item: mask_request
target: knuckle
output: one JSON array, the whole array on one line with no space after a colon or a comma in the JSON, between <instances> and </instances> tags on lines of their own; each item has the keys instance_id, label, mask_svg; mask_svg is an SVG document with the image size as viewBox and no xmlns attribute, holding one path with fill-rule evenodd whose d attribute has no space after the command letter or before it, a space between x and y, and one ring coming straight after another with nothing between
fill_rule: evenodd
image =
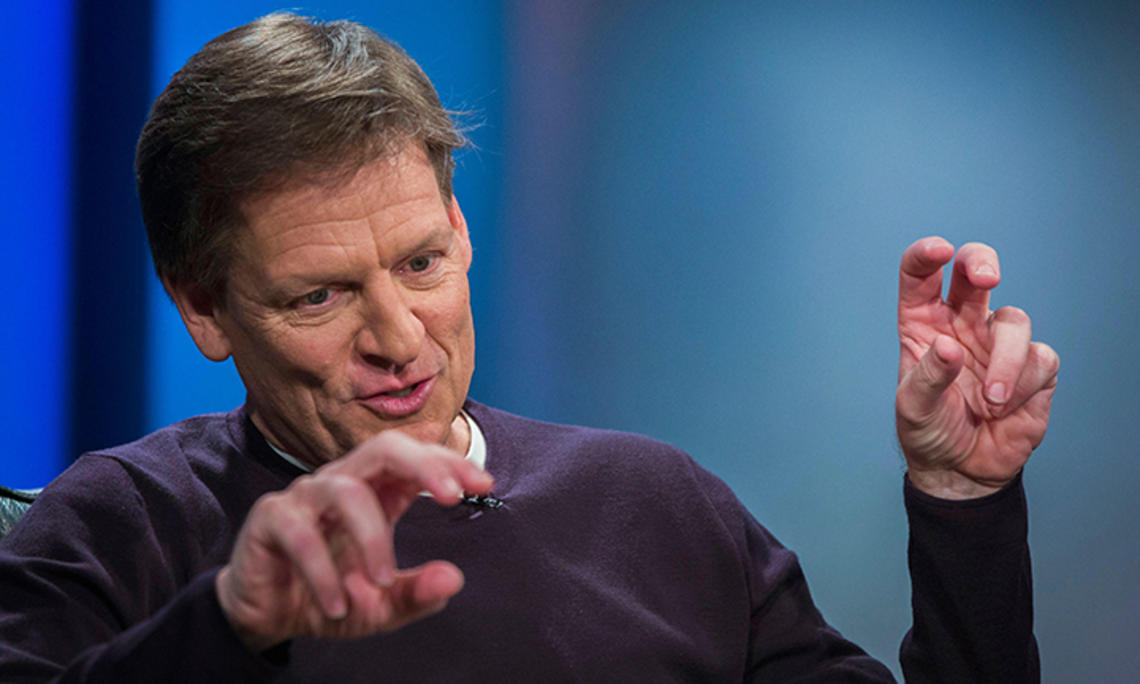
<instances>
[{"instance_id":1,"label":"knuckle","mask_svg":"<svg viewBox=\"0 0 1140 684\"><path fill-rule=\"evenodd\" d=\"M994 312L993 317L994 321L999 322L1017 324L1030 324L1030 316L1022 309L1015 306L1004 306Z\"/></svg>"},{"instance_id":2,"label":"knuckle","mask_svg":"<svg viewBox=\"0 0 1140 684\"><path fill-rule=\"evenodd\" d=\"M364 503L366 499L372 496L371 490L364 482L357 478L348 476L337 476L329 479L328 485L334 497L334 501L342 507L352 507Z\"/></svg>"},{"instance_id":3,"label":"knuckle","mask_svg":"<svg viewBox=\"0 0 1140 684\"><path fill-rule=\"evenodd\" d=\"M416 478L425 484L443 480L451 477L451 469L444 463L438 459L427 459L418 464L416 471Z\"/></svg>"},{"instance_id":4,"label":"knuckle","mask_svg":"<svg viewBox=\"0 0 1140 684\"><path fill-rule=\"evenodd\" d=\"M991 255L996 256L996 250L988 244L978 241L971 241L963 244L959 249L959 255L963 257L971 257L975 254L982 255Z\"/></svg>"},{"instance_id":5,"label":"knuckle","mask_svg":"<svg viewBox=\"0 0 1140 684\"><path fill-rule=\"evenodd\" d=\"M920 363L911 369L900 381L896 391L896 407L912 403L916 395L928 392L931 385L931 377L928 370L924 368L924 364Z\"/></svg>"},{"instance_id":6,"label":"knuckle","mask_svg":"<svg viewBox=\"0 0 1140 684\"><path fill-rule=\"evenodd\" d=\"M430 449L424 453L430 456L433 461L446 465L453 464L463 460L461 455L455 451L442 445L433 444Z\"/></svg>"},{"instance_id":7,"label":"knuckle","mask_svg":"<svg viewBox=\"0 0 1140 684\"><path fill-rule=\"evenodd\" d=\"M907 412L907 402L904 396L904 389L902 385L900 385L896 392L895 403L895 412L900 417L905 417Z\"/></svg>"},{"instance_id":8,"label":"knuckle","mask_svg":"<svg viewBox=\"0 0 1140 684\"><path fill-rule=\"evenodd\" d=\"M372 445L376 448L385 451L405 447L412 439L397 430L389 429L381 432L368 440L368 443Z\"/></svg>"},{"instance_id":9,"label":"knuckle","mask_svg":"<svg viewBox=\"0 0 1140 684\"><path fill-rule=\"evenodd\" d=\"M913 428L921 424L922 420L921 412L917 410L914 402L908 398L903 388L901 386L896 394L895 409L896 419L900 427Z\"/></svg>"},{"instance_id":10,"label":"knuckle","mask_svg":"<svg viewBox=\"0 0 1140 684\"><path fill-rule=\"evenodd\" d=\"M287 508L286 495L284 492L275 492L264 495L257 500L251 510L249 518L267 518L271 519L279 517L283 508Z\"/></svg>"},{"instance_id":11,"label":"knuckle","mask_svg":"<svg viewBox=\"0 0 1140 684\"><path fill-rule=\"evenodd\" d=\"M359 446L354 453L357 459L374 465L390 463L403 458L415 452L420 445L416 440L394 429L388 429L370 438Z\"/></svg>"},{"instance_id":12,"label":"knuckle","mask_svg":"<svg viewBox=\"0 0 1140 684\"><path fill-rule=\"evenodd\" d=\"M324 543L322 537L306 526L293 523L286 525L282 535L284 539L299 557L307 557L317 553Z\"/></svg>"},{"instance_id":13,"label":"knuckle","mask_svg":"<svg viewBox=\"0 0 1140 684\"><path fill-rule=\"evenodd\" d=\"M902 257L902 263L905 265L912 262L921 265L925 265L931 263L937 263L939 260L928 255L929 250L942 246L951 246L949 242L938 236L927 236L929 237L920 238L911 243L904 251Z\"/></svg>"},{"instance_id":14,"label":"knuckle","mask_svg":"<svg viewBox=\"0 0 1140 684\"><path fill-rule=\"evenodd\" d=\"M941 386L945 381L945 374L944 369L940 368L934 356L933 350L931 350L914 369L914 381L918 384L919 388L928 391L932 390Z\"/></svg>"},{"instance_id":15,"label":"knuckle","mask_svg":"<svg viewBox=\"0 0 1140 684\"><path fill-rule=\"evenodd\" d=\"M308 523L295 514L287 511L285 514L273 517L268 527L271 543L283 550L289 550L299 556L306 556L317 551L322 542L321 537L312 524Z\"/></svg>"},{"instance_id":16,"label":"knuckle","mask_svg":"<svg viewBox=\"0 0 1140 684\"><path fill-rule=\"evenodd\" d=\"M311 495L316 486L319 477L328 477L325 473L314 473L298 477L291 482L287 488L283 491L282 496L290 496L307 497Z\"/></svg>"},{"instance_id":17,"label":"knuckle","mask_svg":"<svg viewBox=\"0 0 1140 684\"><path fill-rule=\"evenodd\" d=\"M1017 381L1022 374L1023 366L1015 362L1007 361L1003 361L992 364L986 376L986 385L996 382L1001 382L1006 384L1007 386Z\"/></svg>"},{"instance_id":18,"label":"knuckle","mask_svg":"<svg viewBox=\"0 0 1140 684\"><path fill-rule=\"evenodd\" d=\"M1042 367L1046 369L1049 374L1054 375L1058 373L1060 365L1060 358L1056 351L1046 344L1042 343L1036 343L1035 349L1035 353Z\"/></svg>"}]
</instances>

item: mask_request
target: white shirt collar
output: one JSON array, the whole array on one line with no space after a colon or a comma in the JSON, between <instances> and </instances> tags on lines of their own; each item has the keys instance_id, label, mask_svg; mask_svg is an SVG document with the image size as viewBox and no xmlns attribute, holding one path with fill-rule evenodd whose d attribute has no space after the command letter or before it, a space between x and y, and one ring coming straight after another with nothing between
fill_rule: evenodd
<instances>
[{"instance_id":1,"label":"white shirt collar","mask_svg":"<svg viewBox=\"0 0 1140 684\"><path fill-rule=\"evenodd\" d=\"M486 469L486 463L487 447L484 435L477 423L466 412L461 410L461 414L468 424L470 435L470 443L465 458L481 469Z\"/></svg>"}]
</instances>

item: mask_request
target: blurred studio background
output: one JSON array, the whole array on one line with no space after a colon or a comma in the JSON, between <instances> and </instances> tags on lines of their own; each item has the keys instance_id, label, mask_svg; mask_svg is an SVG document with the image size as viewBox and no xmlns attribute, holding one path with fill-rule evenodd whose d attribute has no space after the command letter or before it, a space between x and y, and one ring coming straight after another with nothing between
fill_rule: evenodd
<instances>
[{"instance_id":1,"label":"blurred studio background","mask_svg":"<svg viewBox=\"0 0 1140 684\"><path fill-rule=\"evenodd\" d=\"M910 621L901 461L892 432L897 349L894 325L897 257L917 237L938 233L956 244L983 239L999 249L1004 279L993 305L1018 304L1033 316L1034 336L1057 348L1063 363L1051 430L1026 471L1035 577L1036 623L1046 682L1132 682L1140 671L1140 550L1136 491L1140 485L1140 290L1132 281L1140 245L1140 4L1133 2L787 2L345 0L284 6L322 19L355 18L399 41L432 77L447 107L474 111L473 149L460 153L455 185L477 249L471 275L478 355L472 397L527 416L643 432L677 444L729 483L758 519L799 554L817 602L831 623L898 672L896 648ZM150 101L184 60L211 36L283 6L257 0L39 1L8 3L2 50L2 267L11 291L3 310L0 484L19 487L43 486L81 452L120 443L194 413L229 410L244 399L235 372L201 359L152 275L131 170L134 142Z\"/></svg>"}]
</instances>

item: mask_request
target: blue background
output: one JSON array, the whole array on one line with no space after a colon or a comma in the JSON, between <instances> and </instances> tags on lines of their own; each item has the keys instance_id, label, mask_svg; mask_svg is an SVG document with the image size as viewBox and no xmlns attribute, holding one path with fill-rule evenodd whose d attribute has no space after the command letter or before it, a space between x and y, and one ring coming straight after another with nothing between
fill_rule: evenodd
<instances>
[{"instance_id":1,"label":"blue background","mask_svg":"<svg viewBox=\"0 0 1140 684\"><path fill-rule=\"evenodd\" d=\"M1026 470L1044 681L1133 681L1140 670L1140 547L1137 543L1140 296L1131 275L1140 243L1140 8L1131 2L914 3L722 2L325 2L296 8L321 18L357 18L401 42L433 78L447 106L475 111L474 149L461 153L455 184L477 248L471 283L479 342L473 397L529 416L644 432L678 444L727 481L758 518L798 553L826 618L894 669L898 641L909 623L900 457L894 444L892 402L897 360L894 305L898 254L915 238L937 233L956 243L983 239L1000 250L1004 279L994 305L1017 304L1033 315L1035 337L1054 345L1063 361L1051 432ZM132 184L131 148L150 101L177 67L208 38L280 6L249 0L92 3L46 0L10 5L2 42L4 269L9 285L3 327L0 483L38 487L81 451L117 443L193 413L233 408L243 397L232 366L201 359L151 274Z\"/></svg>"}]
</instances>

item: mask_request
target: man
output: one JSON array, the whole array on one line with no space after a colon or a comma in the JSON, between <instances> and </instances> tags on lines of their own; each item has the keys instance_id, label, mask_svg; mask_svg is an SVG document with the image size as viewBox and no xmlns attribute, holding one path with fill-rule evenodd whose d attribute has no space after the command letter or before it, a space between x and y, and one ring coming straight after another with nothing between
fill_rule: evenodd
<instances>
[{"instance_id":1,"label":"man","mask_svg":"<svg viewBox=\"0 0 1140 684\"><path fill-rule=\"evenodd\" d=\"M794 557L753 520L724 485L675 449L639 436L537 423L468 400L474 345L466 275L472 256L466 222L451 189L451 150L462 143L423 73L399 49L354 23L317 25L290 15L272 15L215 39L187 63L157 100L139 141L137 165L142 208L158 273L201 352L213 360L233 359L249 393L245 406L229 414L192 418L124 446L85 456L48 488L0 549L0 678L4 681L445 681L890 681L890 672L828 626L815 608ZM1028 681L1037 678L1020 469L1045 433L1058 364L1052 349L1030 340L1029 319L1019 309L988 310L988 292L1000 280L997 256L990 247L926 238L908 247L901 262L898 433L907 461L915 624L903 647L904 670L914 681ZM941 298L941 270L954 259L947 301Z\"/></svg>"}]
</instances>

